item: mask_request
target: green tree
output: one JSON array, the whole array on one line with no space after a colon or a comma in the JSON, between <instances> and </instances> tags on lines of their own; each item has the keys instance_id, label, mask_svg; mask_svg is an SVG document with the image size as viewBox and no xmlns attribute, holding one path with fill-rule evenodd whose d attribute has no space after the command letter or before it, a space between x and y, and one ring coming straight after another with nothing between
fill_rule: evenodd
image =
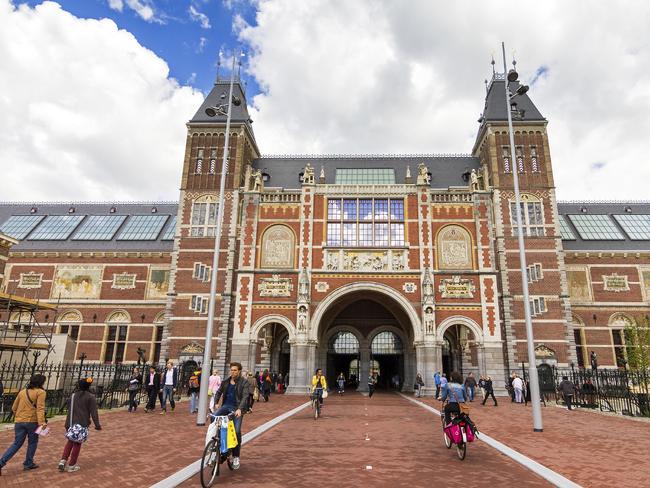
<instances>
[{"instance_id":1,"label":"green tree","mask_svg":"<svg viewBox=\"0 0 650 488\"><path fill-rule=\"evenodd\" d=\"M626 348L628 363L630 369L636 371L647 371L650 367L650 318L646 315L642 320L637 320L634 324L628 325L625 330Z\"/></svg>"}]
</instances>

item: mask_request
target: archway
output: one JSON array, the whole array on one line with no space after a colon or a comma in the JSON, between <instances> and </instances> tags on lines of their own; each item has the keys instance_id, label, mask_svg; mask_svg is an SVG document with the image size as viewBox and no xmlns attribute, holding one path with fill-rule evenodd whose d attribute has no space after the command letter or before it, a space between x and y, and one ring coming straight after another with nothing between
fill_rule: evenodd
<instances>
[{"instance_id":1,"label":"archway","mask_svg":"<svg viewBox=\"0 0 650 488\"><path fill-rule=\"evenodd\" d=\"M250 334L255 334L251 342L252 348L249 360L249 369L253 372L261 372L265 370L280 376L286 384L291 368L291 346L294 332L293 325L286 317L278 316L268 316L255 323Z\"/></svg>"},{"instance_id":2,"label":"archway","mask_svg":"<svg viewBox=\"0 0 650 488\"><path fill-rule=\"evenodd\" d=\"M367 390L367 379L372 369L377 369L381 372L380 382L382 386L390 387L392 378L398 377L397 388L401 389L403 385L412 385L415 377L415 353L414 342L416 337L421 337L419 326L420 321L410 303L400 294L388 286L374 283L358 283L338 289L318 305L312 320L312 333L315 338L315 366L323 368L329 381L333 381L341 371L348 381L359 381L358 389L362 391Z\"/></svg>"},{"instance_id":3,"label":"archway","mask_svg":"<svg viewBox=\"0 0 650 488\"><path fill-rule=\"evenodd\" d=\"M436 333L438 342L441 346L441 368L448 378L452 371L457 371L465 376L471 372L477 377L485 370L483 348L483 332L476 322L466 317L460 316L453 316L444 320L438 325Z\"/></svg>"}]
</instances>

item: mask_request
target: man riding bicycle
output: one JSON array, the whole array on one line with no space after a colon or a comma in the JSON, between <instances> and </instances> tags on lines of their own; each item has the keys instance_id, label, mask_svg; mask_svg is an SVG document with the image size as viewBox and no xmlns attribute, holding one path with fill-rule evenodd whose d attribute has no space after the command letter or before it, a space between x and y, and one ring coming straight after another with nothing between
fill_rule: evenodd
<instances>
[{"instance_id":1,"label":"man riding bicycle","mask_svg":"<svg viewBox=\"0 0 650 488\"><path fill-rule=\"evenodd\" d=\"M462 375L459 372L455 371L451 373L450 381L441 389L441 402L446 403L444 407L445 423L447 426L451 421L451 414L454 413L459 416L460 412L459 403L467 403L467 398L464 387Z\"/></svg>"},{"instance_id":2,"label":"man riding bicycle","mask_svg":"<svg viewBox=\"0 0 650 488\"><path fill-rule=\"evenodd\" d=\"M228 415L234 412L235 418L233 419L238 442L237 446L233 449L233 469L239 469L240 465L241 435L241 427L244 413L249 409L249 381L241 375L242 365L236 361L230 364L230 376L227 380L222 382L215 395L215 406L223 395L223 402L215 415L220 416Z\"/></svg>"},{"instance_id":3,"label":"man riding bicycle","mask_svg":"<svg viewBox=\"0 0 650 488\"><path fill-rule=\"evenodd\" d=\"M323 391L327 389L327 385L326 378L322 374L322 369L318 368L312 378L312 389L311 387L312 396L317 396L321 408L323 404Z\"/></svg>"}]
</instances>

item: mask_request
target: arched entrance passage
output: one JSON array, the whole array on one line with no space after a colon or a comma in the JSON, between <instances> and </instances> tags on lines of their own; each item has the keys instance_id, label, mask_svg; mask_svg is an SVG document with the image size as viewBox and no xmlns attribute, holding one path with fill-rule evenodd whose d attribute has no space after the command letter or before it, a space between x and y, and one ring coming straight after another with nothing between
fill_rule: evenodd
<instances>
[{"instance_id":1,"label":"arched entrance passage","mask_svg":"<svg viewBox=\"0 0 650 488\"><path fill-rule=\"evenodd\" d=\"M252 357L248 360L252 372L268 370L271 372L282 374L283 378L289 376L291 361L291 344L294 339L295 330L290 320L283 316L277 315L269 315L262 318L255 323L251 329L251 343L253 346L251 353Z\"/></svg>"},{"instance_id":2,"label":"arched entrance passage","mask_svg":"<svg viewBox=\"0 0 650 488\"><path fill-rule=\"evenodd\" d=\"M339 374L343 372L348 384L357 386L359 377L359 363L360 341L353 331L341 327L341 330L333 331L328 342L327 359L327 363L326 368L328 384L333 387Z\"/></svg>"},{"instance_id":3,"label":"arched entrance passage","mask_svg":"<svg viewBox=\"0 0 650 488\"><path fill-rule=\"evenodd\" d=\"M386 385L390 385L391 379L397 374L400 386L412 384L414 379L415 357L414 341L421 335L418 317L410 303L397 291L385 285L374 283L356 283L336 290L317 306L312 319L313 342L317 344L315 352L315 364L325 369L328 380L333 381L341 370L345 373L358 375L360 390L367 390L367 379L370 372L372 361L376 361ZM332 348L338 338L351 336L341 336L340 332L348 332L358 340L358 359L351 356L334 360ZM390 331L397 338L400 345L400 353L395 349L389 351L385 348L388 335L378 335ZM372 350L372 341L378 337L374 356ZM338 367L339 371L331 370Z\"/></svg>"},{"instance_id":4,"label":"arched entrance passage","mask_svg":"<svg viewBox=\"0 0 650 488\"><path fill-rule=\"evenodd\" d=\"M384 330L375 334L371 341L371 372L375 371L378 375L377 388L401 390L404 380L404 351L403 342L397 332L390 330Z\"/></svg>"},{"instance_id":5,"label":"arched entrance passage","mask_svg":"<svg viewBox=\"0 0 650 488\"><path fill-rule=\"evenodd\" d=\"M477 377L485 370L483 350L483 337L481 329L475 322L466 317L454 316L446 319L437 326L437 339L441 347L441 362L442 372L449 376L452 371L458 371L465 376L471 372Z\"/></svg>"}]
</instances>

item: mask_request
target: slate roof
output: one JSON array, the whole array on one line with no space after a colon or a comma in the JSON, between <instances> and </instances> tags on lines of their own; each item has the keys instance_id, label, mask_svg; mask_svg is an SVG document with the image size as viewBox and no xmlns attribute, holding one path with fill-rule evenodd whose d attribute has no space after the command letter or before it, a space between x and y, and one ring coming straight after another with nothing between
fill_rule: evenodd
<instances>
[{"instance_id":1,"label":"slate roof","mask_svg":"<svg viewBox=\"0 0 650 488\"><path fill-rule=\"evenodd\" d=\"M227 99L229 91L229 81L223 81L219 80L214 85L210 92L196 113L189 122L192 123L221 123L226 124L226 115L218 115L214 117L208 116L205 112L206 108L227 103ZM245 123L250 125L250 117L247 109L247 105L245 93L240 84L239 81L235 81L233 89L233 96L239 98L242 103L238 106L233 104L233 109L231 117L231 123Z\"/></svg>"},{"instance_id":2,"label":"slate roof","mask_svg":"<svg viewBox=\"0 0 650 488\"><path fill-rule=\"evenodd\" d=\"M482 115L485 121L507 121L507 116L504 89L505 80L493 79L488 89L486 97L484 110ZM539 111L527 94L515 97L512 101L517 103L517 109L525 112L521 120L526 122L535 121L544 121L546 120ZM509 84L510 93L514 93L521 84L518 82L513 82Z\"/></svg>"},{"instance_id":3,"label":"slate roof","mask_svg":"<svg viewBox=\"0 0 650 488\"><path fill-rule=\"evenodd\" d=\"M558 202L558 213L564 217L565 221L575 236L576 240L563 240L563 246L566 251L650 251L650 240L632 240L612 215L650 215L650 202L626 202L608 201L598 202L577 202ZM624 236L623 240L583 240L568 215L607 215L616 228Z\"/></svg>"},{"instance_id":4,"label":"slate roof","mask_svg":"<svg viewBox=\"0 0 650 488\"><path fill-rule=\"evenodd\" d=\"M419 162L424 162L432 176L430 187L435 188L446 189L453 186L467 186L468 182L463 179L463 173L480 168L479 158L465 155L369 155L365 156L345 155L340 156L303 155L299 156L270 156L259 158L253 162L253 167L270 175L270 180L265 183L265 187L274 187L288 189L300 189L299 174L309 162L314 168L317 181L322 167L325 173L326 184L334 184L336 168L395 168L395 184L401 184L405 182L407 167L409 167L414 182L417 175Z\"/></svg>"},{"instance_id":5,"label":"slate roof","mask_svg":"<svg viewBox=\"0 0 650 488\"><path fill-rule=\"evenodd\" d=\"M162 251L171 252L173 247L173 240L161 240L173 223L174 218L177 214L178 204L167 202L156 202L138 203L132 202L120 203L116 202L96 203L49 203L0 203L0 226L13 215L38 215L42 216L59 215L73 215L77 216L100 215L127 215L126 219L120 226L111 240L73 240L74 236L81 228L87 219L83 220L67 238L62 240L29 240L29 234L17 244L12 247L11 251ZM129 217L135 215L157 215L168 216L160 232L155 240L117 240L121 230L129 223ZM34 232L43 222L42 220L30 233ZM71 207L75 209L74 213L68 213ZM110 213L111 207L115 207L115 212ZM35 213L30 212L32 208L36 209ZM156 212L151 211L155 208Z\"/></svg>"}]
</instances>

